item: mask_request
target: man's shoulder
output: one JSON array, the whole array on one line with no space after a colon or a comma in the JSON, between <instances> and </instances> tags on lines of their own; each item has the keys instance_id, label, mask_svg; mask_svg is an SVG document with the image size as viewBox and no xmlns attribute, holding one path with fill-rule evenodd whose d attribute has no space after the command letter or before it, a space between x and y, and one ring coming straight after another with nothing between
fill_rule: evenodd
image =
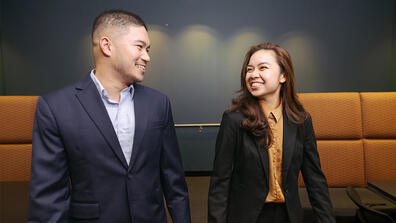
<instances>
[{"instance_id":1,"label":"man's shoulder","mask_svg":"<svg viewBox=\"0 0 396 223\"><path fill-rule=\"evenodd\" d=\"M43 95L42 97L45 101L49 102L53 101L54 102L61 102L65 100L70 100L71 97L75 97L75 95L78 91L78 89L81 89L85 87L89 84L94 84L92 80L89 79L89 75L79 81L65 86Z\"/></svg>"},{"instance_id":2,"label":"man's shoulder","mask_svg":"<svg viewBox=\"0 0 396 223\"><path fill-rule=\"evenodd\" d=\"M160 99L169 100L167 95L157 90L141 84L135 83L134 86L136 92L139 92L143 94L152 98L156 98Z\"/></svg>"},{"instance_id":3,"label":"man's shoulder","mask_svg":"<svg viewBox=\"0 0 396 223\"><path fill-rule=\"evenodd\" d=\"M74 83L53 91L46 94L41 97L47 100L58 100L69 95L71 95L75 92L76 86L77 83Z\"/></svg>"}]
</instances>

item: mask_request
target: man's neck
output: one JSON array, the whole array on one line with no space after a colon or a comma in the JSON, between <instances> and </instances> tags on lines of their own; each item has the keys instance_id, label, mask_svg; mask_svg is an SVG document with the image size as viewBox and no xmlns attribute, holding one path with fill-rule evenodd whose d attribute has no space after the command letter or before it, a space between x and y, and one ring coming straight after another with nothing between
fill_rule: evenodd
<instances>
[{"instance_id":1,"label":"man's neck","mask_svg":"<svg viewBox=\"0 0 396 223\"><path fill-rule=\"evenodd\" d=\"M100 69L97 68L95 74L96 77L100 82L108 94L108 95L111 100L119 102L120 100L120 95L121 91L129 86L117 77L117 75L112 72L112 71Z\"/></svg>"}]
</instances>

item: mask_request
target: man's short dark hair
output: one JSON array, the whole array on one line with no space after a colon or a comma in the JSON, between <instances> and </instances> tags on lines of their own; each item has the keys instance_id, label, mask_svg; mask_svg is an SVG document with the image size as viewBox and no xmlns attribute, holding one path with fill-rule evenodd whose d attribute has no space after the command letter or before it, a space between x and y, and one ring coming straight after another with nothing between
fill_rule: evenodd
<instances>
[{"instance_id":1,"label":"man's short dark hair","mask_svg":"<svg viewBox=\"0 0 396 223\"><path fill-rule=\"evenodd\" d=\"M123 28L132 25L139 26L143 26L147 30L146 24L144 22L139 16L133 13L124 10L120 10L119 9L115 10L108 10L103 12L96 17L93 24L92 31L92 39L96 30L106 27L121 27Z\"/></svg>"}]
</instances>

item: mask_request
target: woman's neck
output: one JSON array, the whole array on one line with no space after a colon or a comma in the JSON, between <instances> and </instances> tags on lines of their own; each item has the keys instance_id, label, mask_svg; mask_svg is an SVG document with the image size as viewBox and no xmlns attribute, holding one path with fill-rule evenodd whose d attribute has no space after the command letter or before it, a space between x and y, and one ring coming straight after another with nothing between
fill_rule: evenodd
<instances>
[{"instance_id":1,"label":"woman's neck","mask_svg":"<svg viewBox=\"0 0 396 223\"><path fill-rule=\"evenodd\" d=\"M276 97L267 98L259 99L259 103L261 107L262 106L264 105L267 109L272 110L276 109L280 104L281 102L280 96L276 96Z\"/></svg>"}]
</instances>

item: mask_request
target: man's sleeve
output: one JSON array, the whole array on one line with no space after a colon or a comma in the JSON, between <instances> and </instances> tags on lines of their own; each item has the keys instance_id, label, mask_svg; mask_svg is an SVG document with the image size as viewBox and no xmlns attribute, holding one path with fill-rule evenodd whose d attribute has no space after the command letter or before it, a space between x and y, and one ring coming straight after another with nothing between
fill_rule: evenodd
<instances>
[{"instance_id":1,"label":"man's sleeve","mask_svg":"<svg viewBox=\"0 0 396 223\"><path fill-rule=\"evenodd\" d=\"M28 216L27 223L37 222L42 223L57 222L56 223L68 222L69 196L69 175L67 165L67 159L64 147L54 115L46 101L42 98L39 98L37 105L34 122L32 144L32 157L31 174L29 198Z\"/></svg>"},{"instance_id":2,"label":"man's sleeve","mask_svg":"<svg viewBox=\"0 0 396 223\"><path fill-rule=\"evenodd\" d=\"M170 103L168 97L166 103L165 125L163 135L163 142L161 154L161 180L163 191L168 209L174 223L190 223L191 221L187 186L185 180L183 167L180 153L176 136Z\"/></svg>"}]
</instances>

